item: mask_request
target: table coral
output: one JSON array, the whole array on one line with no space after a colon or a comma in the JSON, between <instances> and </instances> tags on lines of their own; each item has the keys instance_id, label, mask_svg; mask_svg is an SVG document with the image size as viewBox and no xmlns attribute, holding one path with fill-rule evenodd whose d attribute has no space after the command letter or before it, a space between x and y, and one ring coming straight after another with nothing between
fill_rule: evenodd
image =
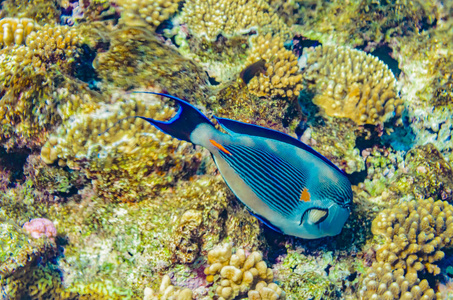
<instances>
[{"instance_id":1,"label":"table coral","mask_svg":"<svg viewBox=\"0 0 453 300\"><path fill-rule=\"evenodd\" d=\"M250 299L285 299L285 292L276 285L272 283L273 279L273 273L262 259L262 253L255 251L247 255L244 249L238 249L234 255L232 252L232 246L229 242L225 244L220 245L208 252L208 260L209 266L205 269L206 279L209 282L213 282L217 283L216 292L220 300L224 300L233 299L239 295L247 293Z\"/></svg>"},{"instance_id":2,"label":"table coral","mask_svg":"<svg viewBox=\"0 0 453 300\"><path fill-rule=\"evenodd\" d=\"M173 0L169 1L165 0L119 0L115 2L122 8L120 23L121 22L128 26L135 26L140 25L140 22L145 22L153 28L157 28L160 24L166 20L177 11L180 0Z\"/></svg>"},{"instance_id":3,"label":"table coral","mask_svg":"<svg viewBox=\"0 0 453 300\"><path fill-rule=\"evenodd\" d=\"M301 81L303 76L299 72L297 57L290 51L284 48L284 41L280 36L273 37L269 32L268 34L255 36L251 39L252 47L245 65L250 65L261 60L265 60L265 74L260 74L252 79L248 84L249 91L259 96L285 97L292 98L298 96L299 92L302 88Z\"/></svg>"},{"instance_id":4,"label":"table coral","mask_svg":"<svg viewBox=\"0 0 453 300\"><path fill-rule=\"evenodd\" d=\"M223 0L219 1L211 0L207 1L201 0L191 0L185 2L182 12L182 20L187 24L190 31L195 35L201 37L205 37L209 40L215 40L219 34L229 37L247 33L253 29L258 31L263 35L269 32L278 34L285 38L288 37L289 30L286 25L273 10L266 1L260 0L244 1L246 0Z\"/></svg>"},{"instance_id":5,"label":"table coral","mask_svg":"<svg viewBox=\"0 0 453 300\"><path fill-rule=\"evenodd\" d=\"M356 124L372 124L383 123L392 117L401 115L404 108L402 101L397 94L395 77L388 67L376 57L362 51L344 47L328 46L321 46L308 53L307 67L303 77L310 83L309 87L315 90L314 103L321 107L327 116L346 118L352 119Z\"/></svg>"},{"instance_id":6,"label":"table coral","mask_svg":"<svg viewBox=\"0 0 453 300\"><path fill-rule=\"evenodd\" d=\"M408 273L424 270L435 275L439 273L441 269L435 264L445 256L442 247L451 246L453 242L453 206L445 201L435 201L431 198L424 200L405 202L383 211L375 218L372 224L372 230L373 234L385 237L385 243L379 247L376 258L378 262L387 262L391 264L392 268L398 269L399 268L407 270Z\"/></svg>"}]
</instances>

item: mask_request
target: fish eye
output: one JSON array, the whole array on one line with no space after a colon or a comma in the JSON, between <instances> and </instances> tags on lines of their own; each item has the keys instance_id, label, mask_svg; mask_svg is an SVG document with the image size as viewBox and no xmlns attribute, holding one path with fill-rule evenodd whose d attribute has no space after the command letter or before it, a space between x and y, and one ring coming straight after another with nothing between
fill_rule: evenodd
<instances>
[{"instance_id":1,"label":"fish eye","mask_svg":"<svg viewBox=\"0 0 453 300\"><path fill-rule=\"evenodd\" d=\"M299 225L302 225L305 219L310 225L315 225L319 224L327 218L328 214L328 209L318 208L310 208L305 211L301 218L301 221Z\"/></svg>"}]
</instances>

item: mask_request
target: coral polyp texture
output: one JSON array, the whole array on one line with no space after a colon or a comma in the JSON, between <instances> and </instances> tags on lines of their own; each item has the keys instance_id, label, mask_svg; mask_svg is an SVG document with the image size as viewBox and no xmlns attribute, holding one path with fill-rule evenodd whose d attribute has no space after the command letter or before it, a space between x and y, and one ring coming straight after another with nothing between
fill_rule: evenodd
<instances>
[{"instance_id":1,"label":"coral polyp texture","mask_svg":"<svg viewBox=\"0 0 453 300\"><path fill-rule=\"evenodd\" d=\"M208 261L209 265L204 271L207 276L206 281L216 283L216 293L220 300L229 300L234 299L239 295L248 295L249 299L285 299L285 292L273 282L273 272L262 259L262 253L255 251L247 255L244 249L238 249L233 255L231 243L227 243L220 245L208 252Z\"/></svg>"},{"instance_id":2,"label":"coral polyp texture","mask_svg":"<svg viewBox=\"0 0 453 300\"><path fill-rule=\"evenodd\" d=\"M221 1L210 0L206 1L202 0L190 0L185 2L182 11L182 21L187 23L189 30L195 35L200 37L202 36L210 40L215 40L219 34L229 37L249 33L252 29L257 31L261 34L265 34L269 32L275 33L288 38L289 30L287 26L273 10L266 1L260 0L254 0L250 1L242 0L219 0Z\"/></svg>"},{"instance_id":3,"label":"coral polyp texture","mask_svg":"<svg viewBox=\"0 0 453 300\"><path fill-rule=\"evenodd\" d=\"M453 242L453 206L445 201L435 201L431 198L423 200L404 202L391 209L387 209L378 214L372 224L372 230L373 234L384 237L385 243L378 248L376 256L378 262L388 262L394 268L401 268L410 273L424 270L435 275L439 274L440 269L436 264L445 256L441 248L451 246Z\"/></svg>"},{"instance_id":4,"label":"coral polyp texture","mask_svg":"<svg viewBox=\"0 0 453 300\"><path fill-rule=\"evenodd\" d=\"M159 131L141 118L120 120L125 117L140 116L163 120L170 118L174 112L172 108L165 106L154 96L137 96L132 99L112 99L115 103L99 103L88 108L87 112L78 114L59 128L56 135L51 137L41 150L41 156L44 161L49 164L56 162L60 165L75 169L83 169L89 178L92 178L100 193L108 198L126 201L139 201L144 194L155 192L159 188L175 182L176 178L190 176L191 170L195 170L200 162L200 154L193 151L188 143L181 142Z\"/></svg>"},{"instance_id":5,"label":"coral polyp texture","mask_svg":"<svg viewBox=\"0 0 453 300\"><path fill-rule=\"evenodd\" d=\"M76 51L80 45L80 37L78 29L65 26L53 26L46 25L35 31L31 31L26 38L26 45L22 45L5 48L2 53L3 57L0 63L0 90L3 96L0 100L0 118L2 125L0 132L0 139L9 141L11 145L24 144L39 144L39 139L42 139L48 129L56 124L61 120L61 116L58 112L58 106L68 101L59 97L58 87L66 86L73 81L63 75L68 73ZM29 137L41 137L35 139ZM14 141L16 139L23 141Z\"/></svg>"},{"instance_id":6,"label":"coral polyp texture","mask_svg":"<svg viewBox=\"0 0 453 300\"><path fill-rule=\"evenodd\" d=\"M309 87L314 89L315 94L313 102L320 107L327 116L345 118L349 118L359 125L383 123L392 117L401 115L404 108L402 100L398 96L396 88L396 80L392 72L387 65L376 57L362 51L345 47L327 46L320 46L307 53L307 68L303 77L310 83Z\"/></svg>"},{"instance_id":7,"label":"coral polyp texture","mask_svg":"<svg viewBox=\"0 0 453 300\"><path fill-rule=\"evenodd\" d=\"M173 14L177 11L180 0L119 0L115 2L122 8L121 18L120 21L126 25L133 26L141 25L141 23L149 24L151 27L156 28Z\"/></svg>"},{"instance_id":8,"label":"coral polyp texture","mask_svg":"<svg viewBox=\"0 0 453 300\"><path fill-rule=\"evenodd\" d=\"M251 38L252 48L245 65L250 65L261 60L265 60L265 73L254 77L248 84L248 88L250 92L259 96L286 97L291 98L297 96L302 88L302 75L299 71L297 57L290 51L284 48L284 40L280 37L269 34L255 36Z\"/></svg>"},{"instance_id":9,"label":"coral polyp texture","mask_svg":"<svg viewBox=\"0 0 453 300\"><path fill-rule=\"evenodd\" d=\"M20 45L24 43L28 35L33 31L40 27L32 19L26 18L20 18L22 19L14 18L4 18L0 20L0 25L1 29L0 42L1 46L4 47L14 45Z\"/></svg>"},{"instance_id":10,"label":"coral polyp texture","mask_svg":"<svg viewBox=\"0 0 453 300\"><path fill-rule=\"evenodd\" d=\"M164 275L158 292L154 292L151 288L145 288L144 295L144 300L172 299L179 300L193 300L193 292L188 288L182 288L172 285L170 277L168 275Z\"/></svg>"},{"instance_id":11,"label":"coral polyp texture","mask_svg":"<svg viewBox=\"0 0 453 300\"><path fill-rule=\"evenodd\" d=\"M361 290L359 291L360 299L397 299L404 300L421 299L425 300L441 299L440 294L435 292L429 285L428 281L426 279L420 280L415 272L406 273L404 269L401 268L393 269L390 263L386 262L374 262L372 266L367 270L367 274L363 280Z\"/></svg>"}]
</instances>

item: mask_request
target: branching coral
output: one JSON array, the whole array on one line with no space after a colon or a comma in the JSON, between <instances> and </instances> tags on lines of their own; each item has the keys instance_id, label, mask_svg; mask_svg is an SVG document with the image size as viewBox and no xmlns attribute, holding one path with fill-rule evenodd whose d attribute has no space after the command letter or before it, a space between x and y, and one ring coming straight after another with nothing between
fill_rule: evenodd
<instances>
[{"instance_id":1,"label":"branching coral","mask_svg":"<svg viewBox=\"0 0 453 300\"><path fill-rule=\"evenodd\" d=\"M21 18L32 18L37 21L40 25L49 24L54 24L59 21L60 13L59 0L7 0L2 3L2 12L8 16L13 16Z\"/></svg>"},{"instance_id":2,"label":"branching coral","mask_svg":"<svg viewBox=\"0 0 453 300\"><path fill-rule=\"evenodd\" d=\"M187 23L190 31L197 36L203 36L210 40L215 40L220 33L228 37L247 33L253 29L264 35L269 32L277 33L283 37L287 37L289 31L286 25L273 10L266 1L260 0L244 1L246 0L225 0L217 1L211 0L207 1L201 0L191 0L185 2L182 15L182 20Z\"/></svg>"},{"instance_id":3,"label":"branching coral","mask_svg":"<svg viewBox=\"0 0 453 300\"><path fill-rule=\"evenodd\" d=\"M219 246L208 252L208 262L210 265L204 270L207 276L206 281L218 283L216 293L220 300L234 299L237 295L248 293L249 299L285 299L285 292L275 284L272 283L273 279L273 273L262 259L262 253L255 251L248 255L243 249L238 249L235 254L232 254L232 245L228 243Z\"/></svg>"},{"instance_id":4,"label":"branching coral","mask_svg":"<svg viewBox=\"0 0 453 300\"><path fill-rule=\"evenodd\" d=\"M24 18L20 19L16 18L4 18L0 20L0 26L2 29L2 33L0 36L0 46L20 45L24 43L28 35L34 30L38 29L39 27L32 19Z\"/></svg>"},{"instance_id":5,"label":"branching coral","mask_svg":"<svg viewBox=\"0 0 453 300\"><path fill-rule=\"evenodd\" d=\"M436 275L441 271L435 263L444 257L443 247L452 245L453 241L453 206L445 201L435 201L431 198L425 200L413 201L406 203L402 203L391 209L387 209L381 212L375 219L372 224L372 231L375 235L379 235L385 237L385 243L377 250L377 262L387 262L395 269L405 269L409 273L425 270Z\"/></svg>"},{"instance_id":6,"label":"branching coral","mask_svg":"<svg viewBox=\"0 0 453 300\"><path fill-rule=\"evenodd\" d=\"M404 108L401 99L397 96L396 83L394 76L388 67L376 57L359 50L332 46L321 46L315 48L313 52L309 53L307 61L308 66L304 76L305 80L312 84L315 91L314 103L321 107L327 116L349 118L358 124L375 124L384 122L394 115L399 116Z\"/></svg>"},{"instance_id":7,"label":"branching coral","mask_svg":"<svg viewBox=\"0 0 453 300\"><path fill-rule=\"evenodd\" d=\"M368 270L366 275L363 280L362 287L359 293L361 299L399 299L404 300L421 299L425 300L434 299L440 299L440 293L436 294L434 290L430 288L428 281L424 279L420 281L416 272L405 273L405 270L401 268L393 269L390 263L386 262L374 262L372 266Z\"/></svg>"},{"instance_id":8,"label":"branching coral","mask_svg":"<svg viewBox=\"0 0 453 300\"><path fill-rule=\"evenodd\" d=\"M93 178L96 187L101 194L110 199L129 201L137 201L146 194L156 192L159 188L173 183L179 178L191 175L199 165L200 154L193 151L189 144L180 142L154 128L147 122L141 119L123 120L109 131L103 132L123 117L134 116L144 116L162 120L170 118L175 111L169 107L161 105L157 97L138 96L133 99L115 99L115 104L100 103L89 106L85 109L85 113L76 114L72 120L63 124L58 130L57 135L51 137L41 151L41 156L45 162L52 163L57 161L62 166L68 165L70 168L83 170L89 178Z\"/></svg>"},{"instance_id":9,"label":"branching coral","mask_svg":"<svg viewBox=\"0 0 453 300\"><path fill-rule=\"evenodd\" d=\"M250 65L261 60L265 60L265 73L255 77L248 84L249 91L259 96L265 96L269 95L275 97L286 97L291 98L299 95L299 92L302 88L301 82L302 78L302 74L298 74L297 57L290 51L285 49L283 44L284 40L280 37L274 37L269 33L265 35L254 36L252 39L252 47L251 52L245 64Z\"/></svg>"},{"instance_id":10,"label":"branching coral","mask_svg":"<svg viewBox=\"0 0 453 300\"><path fill-rule=\"evenodd\" d=\"M169 1L163 0L120 0L116 2L123 8L120 21L128 26L133 26L140 25L140 22L146 22L154 28L158 27L162 22L168 19L171 15L177 11L178 5L181 0L173 0Z\"/></svg>"}]
</instances>

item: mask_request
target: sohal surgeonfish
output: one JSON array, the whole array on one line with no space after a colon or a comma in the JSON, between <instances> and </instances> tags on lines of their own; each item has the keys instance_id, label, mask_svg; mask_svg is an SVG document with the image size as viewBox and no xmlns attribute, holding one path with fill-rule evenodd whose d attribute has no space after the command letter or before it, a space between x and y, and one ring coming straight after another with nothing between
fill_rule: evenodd
<instances>
[{"instance_id":1,"label":"sohal surgeonfish","mask_svg":"<svg viewBox=\"0 0 453 300\"><path fill-rule=\"evenodd\" d=\"M173 99L180 106L177 114L168 121L161 121L139 116L135 116L147 121L163 132L181 140L205 147L211 152L215 162L226 183L240 201L246 205L253 215L275 230L288 235L309 239L338 235L349 216L352 199L351 183L342 171L326 158L297 139L277 131L224 118L215 118L227 133L217 130L208 118L190 104L174 96L151 92L142 92L159 95Z\"/></svg>"}]
</instances>

